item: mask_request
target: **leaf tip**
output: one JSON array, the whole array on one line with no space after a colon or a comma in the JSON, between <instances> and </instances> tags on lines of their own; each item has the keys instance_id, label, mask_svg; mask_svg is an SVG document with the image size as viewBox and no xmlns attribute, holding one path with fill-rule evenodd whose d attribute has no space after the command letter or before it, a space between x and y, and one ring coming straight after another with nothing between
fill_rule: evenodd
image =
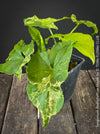
<instances>
[{"instance_id":1,"label":"leaf tip","mask_svg":"<svg viewBox=\"0 0 100 134\"><path fill-rule=\"evenodd\" d=\"M75 22L77 21L76 16L77 15L73 14L71 15L71 19L74 23Z\"/></svg>"},{"instance_id":2,"label":"leaf tip","mask_svg":"<svg viewBox=\"0 0 100 134\"><path fill-rule=\"evenodd\" d=\"M94 59L92 59L93 66L95 63L95 56Z\"/></svg>"}]
</instances>

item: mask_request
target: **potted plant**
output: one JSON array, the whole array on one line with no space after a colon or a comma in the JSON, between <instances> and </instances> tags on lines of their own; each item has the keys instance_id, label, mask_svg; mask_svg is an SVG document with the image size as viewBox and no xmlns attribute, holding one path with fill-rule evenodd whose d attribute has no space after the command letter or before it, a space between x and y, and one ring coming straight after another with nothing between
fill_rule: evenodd
<instances>
[{"instance_id":1,"label":"potted plant","mask_svg":"<svg viewBox=\"0 0 100 134\"><path fill-rule=\"evenodd\" d=\"M68 72L70 62L72 53L73 47L75 48L84 55L88 57L92 60L93 64L95 63L94 46L94 42L91 35L87 34L80 33L74 32L77 27L81 24L85 24L87 27L91 27L94 29L94 33L92 35L98 34L98 30L95 23L91 22L92 21L77 20L75 15L73 14L72 13L71 17L64 17L60 19L51 18L39 19L35 14L33 17L29 17L25 19L24 20L24 25L29 27L28 28L29 32L32 38L32 40L27 46L23 40L21 40L15 45L13 49L9 54L8 58L7 58L5 63L1 64L0 65L0 72L6 73L10 75L15 74L21 81L22 67L27 64L26 71L29 82L26 89L29 99L39 110L43 119L43 126L47 126L49 122L51 116L56 114L59 112L62 107L64 103L64 96L61 87L64 88L62 84L65 81L69 79L69 85L73 85L73 84L70 83L72 78L70 77L72 76L76 77L79 73L71 74L76 70L80 70L80 68L79 64L81 64L84 62L81 63L81 58L75 57L80 60L79 63L75 68L79 68L77 69L72 69L72 70ZM71 19L76 25L70 33L66 34L53 34L52 30L50 29L55 29L57 30L58 28L54 23L58 21L64 20L65 19ZM49 29L51 35L47 38L44 41L42 36L39 31L36 27L45 28ZM51 49L46 49L46 45L44 44L48 44L48 40L53 37L54 43L54 44ZM71 96L73 92L73 91L69 90L67 94L67 101ZM34 47L35 43L38 47L38 51L34 54ZM71 82L73 83L74 82L72 89L75 85L76 80ZM56 42L56 38L60 39ZM64 91L66 92L68 89Z\"/></svg>"}]
</instances>

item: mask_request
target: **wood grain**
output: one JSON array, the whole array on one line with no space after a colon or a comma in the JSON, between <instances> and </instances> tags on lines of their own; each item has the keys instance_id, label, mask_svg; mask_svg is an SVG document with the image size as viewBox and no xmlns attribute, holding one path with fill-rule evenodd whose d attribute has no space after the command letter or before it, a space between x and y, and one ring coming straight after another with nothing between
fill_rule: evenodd
<instances>
[{"instance_id":1,"label":"wood grain","mask_svg":"<svg viewBox=\"0 0 100 134\"><path fill-rule=\"evenodd\" d=\"M69 102L65 104L64 105L60 112L56 115L52 117L48 126L44 127L42 127L42 119L40 119L39 126L39 134L76 134L75 124L74 124L72 112L71 111L70 102Z\"/></svg>"},{"instance_id":2,"label":"wood grain","mask_svg":"<svg viewBox=\"0 0 100 134\"><path fill-rule=\"evenodd\" d=\"M33 106L31 102L30 102L26 93L26 87L27 83L26 74L24 74L22 75L22 79L21 81L17 79L14 75L13 80L13 81L11 90L9 99L8 104L8 105L5 118L3 127L2 132L2 134L37 134L37 119L36 108L34 107Z\"/></svg>"},{"instance_id":3,"label":"wood grain","mask_svg":"<svg viewBox=\"0 0 100 134\"><path fill-rule=\"evenodd\" d=\"M98 128L96 128L96 92L95 87L89 76L87 71L80 71L80 72L76 86L75 92L73 97L72 100L72 104L74 112L75 118L77 125L78 133L81 134L100 134L100 127Z\"/></svg>"},{"instance_id":4,"label":"wood grain","mask_svg":"<svg viewBox=\"0 0 100 134\"><path fill-rule=\"evenodd\" d=\"M88 70L89 73L91 77L95 84L96 84L96 70Z\"/></svg>"},{"instance_id":5,"label":"wood grain","mask_svg":"<svg viewBox=\"0 0 100 134\"><path fill-rule=\"evenodd\" d=\"M91 78L92 78L93 81L95 85L95 87L97 87L97 83L98 83L100 88L100 69L96 70L88 70L89 73ZM98 82L98 80L99 80L99 81Z\"/></svg>"},{"instance_id":6,"label":"wood grain","mask_svg":"<svg viewBox=\"0 0 100 134\"><path fill-rule=\"evenodd\" d=\"M91 70L87 71L83 70L85 71L80 71L80 73L77 82L74 94L71 101L71 105L70 106L70 102L66 103L58 114L52 117L48 126L43 128L42 125L42 118L40 118L38 123L37 114L37 110L32 104L29 100L27 95L26 92L26 86L28 82L26 78L26 74L22 74L22 81L18 80L14 75L12 84L12 76L9 76L5 74L0 74L0 130L2 127L2 131L1 134L57 134L99 134L100 132L100 126L96 128L96 120L97 116L96 109L96 72L95 70ZM10 97L9 95L10 92ZM5 119L4 117L5 114Z\"/></svg>"},{"instance_id":7,"label":"wood grain","mask_svg":"<svg viewBox=\"0 0 100 134\"><path fill-rule=\"evenodd\" d=\"M2 128L5 112L6 108L8 99L11 86L12 82L12 76L10 76L6 74L0 74L0 133Z\"/></svg>"}]
</instances>

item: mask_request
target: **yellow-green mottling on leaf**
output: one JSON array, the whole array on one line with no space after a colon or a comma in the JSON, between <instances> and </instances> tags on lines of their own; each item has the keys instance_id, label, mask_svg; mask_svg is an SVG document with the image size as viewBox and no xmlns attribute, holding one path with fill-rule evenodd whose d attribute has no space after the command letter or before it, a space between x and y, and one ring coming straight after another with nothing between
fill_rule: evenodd
<instances>
[{"instance_id":1,"label":"yellow-green mottling on leaf","mask_svg":"<svg viewBox=\"0 0 100 134\"><path fill-rule=\"evenodd\" d=\"M59 43L55 45L54 46L51 50L49 54L46 52L38 52L35 54L33 56L27 66L26 72L27 72L28 79L30 82L27 86L27 93L29 97L30 101L32 101L33 105L34 105L40 110L43 120L44 126L48 125L49 121L51 116L54 115L59 112L63 105L64 100L62 90L60 86L64 82L67 77L68 73L68 66L70 61L72 49L72 45L71 42L62 42L64 43ZM53 64L52 66L50 65ZM54 53L55 52L57 53ZM52 57L54 58L51 58Z\"/></svg>"},{"instance_id":2,"label":"yellow-green mottling on leaf","mask_svg":"<svg viewBox=\"0 0 100 134\"><path fill-rule=\"evenodd\" d=\"M27 93L30 100L33 104L33 105L37 107L41 113L41 115L43 119L43 126L47 126L52 115L54 115L58 113L62 107L64 102L63 91L62 93L61 84L67 79L68 73L68 69L72 53L73 47L75 48L84 55L88 57L92 60L93 64L95 63L94 46L94 42L91 35L87 34L80 33L74 32L78 27L80 24L84 24L88 27L89 27L93 28L94 32L92 35L98 34L98 30L96 24L90 21L84 20L77 20L76 16L73 14L69 17L65 17L58 19L52 18L50 17L43 19L38 18L35 14L33 17L29 17L25 19L24 20L24 25L29 27L28 28L29 33L33 40L28 44L26 45L23 40L21 40L15 45L13 49L9 54L8 58L7 58L5 63L1 64L0 65L0 72L6 73L9 74L15 74L21 80L22 68L25 65L27 65L26 71L29 82L27 85ZM69 19L77 25L71 30L71 32L67 34L53 34L52 28L53 29L58 30L58 28L55 23L59 21L65 19ZM38 28L46 28L50 31L51 36L50 36L44 40ZM47 45L49 38L53 38L54 42L53 48L46 50L45 42ZM34 44L36 44L38 48L37 52L34 52ZM59 39L58 43L57 43L55 38Z\"/></svg>"}]
</instances>

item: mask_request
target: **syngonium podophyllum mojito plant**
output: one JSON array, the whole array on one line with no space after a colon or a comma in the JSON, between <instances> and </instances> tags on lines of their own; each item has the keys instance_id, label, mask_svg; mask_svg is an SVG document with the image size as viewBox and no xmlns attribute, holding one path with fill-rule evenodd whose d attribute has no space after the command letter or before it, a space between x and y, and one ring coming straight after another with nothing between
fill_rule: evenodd
<instances>
[{"instance_id":1,"label":"syngonium podophyllum mojito plant","mask_svg":"<svg viewBox=\"0 0 100 134\"><path fill-rule=\"evenodd\" d=\"M57 114L63 106L64 100L63 91L62 93L61 85L66 79L68 75L68 70L69 64L71 57L73 48L75 48L84 55L88 57L92 60L93 64L95 63L94 46L94 42L91 35L87 34L80 33L74 32L77 27L81 24L85 24L87 27L91 27L94 29L94 33L92 35L98 33L98 30L95 23L91 22L92 21L77 20L75 15L73 14L72 13L71 17L64 17L60 19L51 18L39 19L35 14L33 17L29 17L25 19L24 20L24 25L29 27L28 28L29 32L32 38L32 41L28 44L24 44L26 43L22 40L21 40L15 45L13 49L9 54L8 58L7 58L5 63L1 64L0 65L0 72L2 72L6 73L10 75L15 74L21 80L22 68L26 63L27 65L26 71L29 82L27 85L27 93L30 100L33 104L33 105L37 107L41 113L41 115L43 119L43 126L49 125L48 124L51 116ZM52 30L50 29L55 29L57 30L58 28L54 23L58 21L65 20L63 19L68 19L72 20L72 22L76 23L76 25L69 34L53 34ZM50 32L50 36L44 40L38 29L35 27L45 28L43 29L47 28ZM55 39L54 40L54 44L52 48L47 50L45 44L48 44L48 40L51 38ZM34 52L34 42L38 46L38 50L35 54ZM60 39L60 40L56 42L56 38Z\"/></svg>"}]
</instances>

